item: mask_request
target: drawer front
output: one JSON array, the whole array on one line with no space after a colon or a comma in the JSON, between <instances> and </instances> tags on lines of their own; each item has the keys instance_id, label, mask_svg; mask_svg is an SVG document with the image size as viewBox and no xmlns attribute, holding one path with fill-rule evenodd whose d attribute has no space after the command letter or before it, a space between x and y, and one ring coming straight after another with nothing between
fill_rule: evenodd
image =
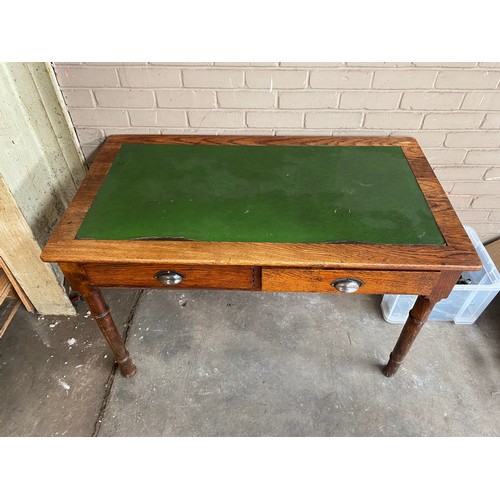
<instances>
[{"instance_id":1,"label":"drawer front","mask_svg":"<svg viewBox=\"0 0 500 500\"><path fill-rule=\"evenodd\" d=\"M402 271L379 271L312 269L293 268L262 268L262 290L273 292L303 292L336 293L393 294L406 294L425 295L431 292L439 277L440 272ZM338 289L333 285L336 281Z\"/></svg>"},{"instance_id":2,"label":"drawer front","mask_svg":"<svg viewBox=\"0 0 500 500\"><path fill-rule=\"evenodd\" d=\"M160 265L140 264L135 265L115 264L85 264L84 268L92 284L96 286L107 287L165 288L177 288L228 289L245 290L260 289L260 268L245 266L200 266L165 264Z\"/></svg>"}]
</instances>

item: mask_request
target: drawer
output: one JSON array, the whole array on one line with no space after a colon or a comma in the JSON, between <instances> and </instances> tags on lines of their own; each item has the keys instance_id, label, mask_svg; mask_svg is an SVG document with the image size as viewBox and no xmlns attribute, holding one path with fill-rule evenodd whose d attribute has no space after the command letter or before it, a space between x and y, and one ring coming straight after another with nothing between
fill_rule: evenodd
<instances>
[{"instance_id":1,"label":"drawer","mask_svg":"<svg viewBox=\"0 0 500 500\"><path fill-rule=\"evenodd\" d=\"M336 293L392 294L408 294L425 295L431 292L438 280L440 272L406 271L381 271L313 269L295 268L263 268L262 270L262 290L273 292L303 292ZM333 282L345 279L352 280L343 286L350 291L342 292L333 286ZM355 280L359 280L359 287L356 291ZM342 288L342 283L338 286Z\"/></svg>"},{"instance_id":2,"label":"drawer","mask_svg":"<svg viewBox=\"0 0 500 500\"><path fill-rule=\"evenodd\" d=\"M84 264L84 268L92 284L96 286L105 287L167 288L179 288L226 289L245 290L260 289L260 268L248 266L206 266L166 264L157 265L153 264ZM163 272L164 281L170 284L164 284L156 277ZM169 270L172 275L165 275Z\"/></svg>"}]
</instances>

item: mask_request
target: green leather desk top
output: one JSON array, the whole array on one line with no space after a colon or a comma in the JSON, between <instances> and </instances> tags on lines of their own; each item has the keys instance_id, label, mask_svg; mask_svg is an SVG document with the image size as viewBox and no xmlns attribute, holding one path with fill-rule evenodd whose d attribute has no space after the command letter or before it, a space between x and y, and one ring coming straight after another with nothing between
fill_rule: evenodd
<instances>
[{"instance_id":1,"label":"green leather desk top","mask_svg":"<svg viewBox=\"0 0 500 500\"><path fill-rule=\"evenodd\" d=\"M389 244L445 245L444 239L400 147L394 146L243 146L221 145L123 144L118 153L77 234L77 238L104 240L144 239L300 243L351 242Z\"/></svg>"}]
</instances>

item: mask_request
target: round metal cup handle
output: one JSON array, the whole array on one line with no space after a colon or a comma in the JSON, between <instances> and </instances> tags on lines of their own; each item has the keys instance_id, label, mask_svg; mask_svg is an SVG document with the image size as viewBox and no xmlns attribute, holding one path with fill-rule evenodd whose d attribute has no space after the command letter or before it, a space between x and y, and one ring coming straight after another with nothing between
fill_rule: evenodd
<instances>
[{"instance_id":1,"label":"round metal cup handle","mask_svg":"<svg viewBox=\"0 0 500 500\"><path fill-rule=\"evenodd\" d=\"M360 287L365 284L360 280L355 278L342 278L336 280L331 283L332 286L342 293L355 293Z\"/></svg>"},{"instance_id":2,"label":"round metal cup handle","mask_svg":"<svg viewBox=\"0 0 500 500\"><path fill-rule=\"evenodd\" d=\"M164 285L169 286L173 286L179 284L183 280L184 276L181 274L174 271L166 270L168 271L162 271L156 274L155 277L158 281Z\"/></svg>"}]
</instances>

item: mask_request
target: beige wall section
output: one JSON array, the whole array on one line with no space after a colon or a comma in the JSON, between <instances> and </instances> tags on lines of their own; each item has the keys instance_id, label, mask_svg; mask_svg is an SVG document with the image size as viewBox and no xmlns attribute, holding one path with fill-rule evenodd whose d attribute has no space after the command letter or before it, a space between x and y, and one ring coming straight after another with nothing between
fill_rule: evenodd
<instances>
[{"instance_id":1,"label":"beige wall section","mask_svg":"<svg viewBox=\"0 0 500 500\"><path fill-rule=\"evenodd\" d=\"M2 104L0 111L0 173L5 180L39 245L44 245L67 205L73 196L86 171L79 156L78 150L70 134L70 129L66 120L50 75L51 68L42 63L0 63L0 97Z\"/></svg>"},{"instance_id":2,"label":"beige wall section","mask_svg":"<svg viewBox=\"0 0 500 500\"><path fill-rule=\"evenodd\" d=\"M269 134L366 135L411 135L419 141L464 224L474 227L484 242L500 236L500 63L288 63L55 63L56 74L85 155L88 162L105 136L117 133Z\"/></svg>"},{"instance_id":3,"label":"beige wall section","mask_svg":"<svg viewBox=\"0 0 500 500\"><path fill-rule=\"evenodd\" d=\"M40 250L47 240L86 172L72 128L65 116L66 111L50 67L43 63L1 63L0 70L0 172L3 188L0 226L2 233L0 252L12 272L39 312L46 314L74 314L74 309L61 286L62 275L57 267L44 264L39 260Z\"/></svg>"}]
</instances>

